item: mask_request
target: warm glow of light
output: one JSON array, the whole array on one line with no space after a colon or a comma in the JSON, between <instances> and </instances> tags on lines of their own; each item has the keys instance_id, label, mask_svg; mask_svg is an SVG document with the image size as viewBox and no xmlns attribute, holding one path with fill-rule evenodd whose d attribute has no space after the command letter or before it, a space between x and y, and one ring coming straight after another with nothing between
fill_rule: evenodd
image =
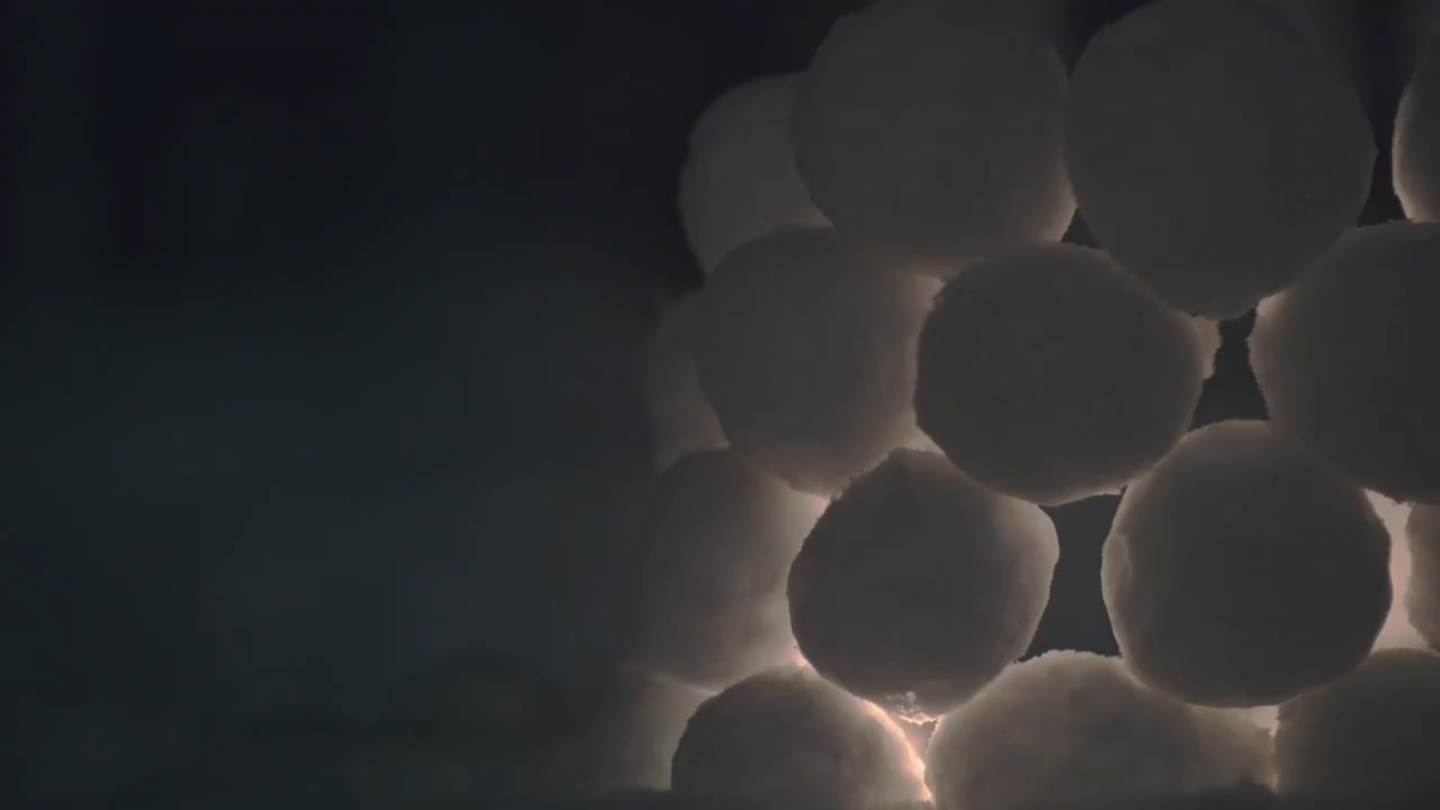
<instances>
[{"instance_id":1,"label":"warm glow of light","mask_svg":"<svg viewBox=\"0 0 1440 810\"><path fill-rule=\"evenodd\" d=\"M900 744L906 755L905 769L916 781L920 788L922 800L928 802L933 800L933 795L929 789L925 779L925 764L923 759L916 751L910 739L895 718L873 702L861 700L860 702L866 712L877 720Z\"/></svg>"},{"instance_id":2,"label":"warm glow of light","mask_svg":"<svg viewBox=\"0 0 1440 810\"><path fill-rule=\"evenodd\" d=\"M908 774L914 777L921 790L920 799L927 802L934 800L925 780L925 766L924 759L917 750L910 737L901 726L901 722L909 722L898 720L879 706L869 701L857 698L865 712L878 721L900 744L906 755L905 767ZM799 650L797 646L794 650L794 658L795 666L813 670L812 666Z\"/></svg>"},{"instance_id":3,"label":"warm glow of light","mask_svg":"<svg viewBox=\"0 0 1440 810\"><path fill-rule=\"evenodd\" d=\"M1405 602L1408 590L1412 564L1408 543L1405 534L1405 525L1412 509L1411 505L1398 503L1376 493L1367 492L1368 497L1391 537L1390 564L1393 598L1391 609L1375 645L1375 649L1406 648L1426 648L1424 641L1412 625Z\"/></svg>"}]
</instances>

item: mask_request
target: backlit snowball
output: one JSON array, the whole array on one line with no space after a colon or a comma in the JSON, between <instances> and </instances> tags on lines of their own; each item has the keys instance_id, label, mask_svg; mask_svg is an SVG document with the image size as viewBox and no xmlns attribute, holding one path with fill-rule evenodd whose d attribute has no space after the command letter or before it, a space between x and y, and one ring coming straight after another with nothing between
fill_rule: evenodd
<instances>
[{"instance_id":1,"label":"backlit snowball","mask_svg":"<svg viewBox=\"0 0 1440 810\"><path fill-rule=\"evenodd\" d=\"M1411 624L1433 649L1440 650L1440 507L1414 507L1405 528L1406 546L1409 550L1411 567L1405 603Z\"/></svg>"},{"instance_id":2,"label":"backlit snowball","mask_svg":"<svg viewBox=\"0 0 1440 810\"><path fill-rule=\"evenodd\" d=\"M1436 768L1435 756L1440 750L1440 656L1421 650L1388 650L1375 653L1347 677L1282 705L1275 743L1275 764L1280 792L1370 800L1433 798L1440 794L1440 769Z\"/></svg>"},{"instance_id":3,"label":"backlit snowball","mask_svg":"<svg viewBox=\"0 0 1440 810\"><path fill-rule=\"evenodd\" d=\"M1401 98L1394 129L1392 157L1392 172L1395 190L1406 216L1415 221L1440 221L1440 42L1432 41L1425 50L1421 61Z\"/></svg>"},{"instance_id":4,"label":"backlit snowball","mask_svg":"<svg viewBox=\"0 0 1440 810\"><path fill-rule=\"evenodd\" d=\"M1440 412L1440 320L1433 316L1440 307L1440 224L1399 222L1357 229L1283 293L1270 301L1258 318L1250 339L1251 363L1274 425L1292 433L1361 486L1399 501L1440 504L1440 432L1435 429L1436 414Z\"/></svg>"},{"instance_id":5,"label":"backlit snowball","mask_svg":"<svg viewBox=\"0 0 1440 810\"><path fill-rule=\"evenodd\" d=\"M779 807L816 807L828 810L857 810L922 798L925 790L903 739L884 715L803 667L765 672L742 681L699 706L681 738L673 763L672 782L675 792L771 803Z\"/></svg>"},{"instance_id":6,"label":"backlit snowball","mask_svg":"<svg viewBox=\"0 0 1440 810\"><path fill-rule=\"evenodd\" d=\"M801 80L788 130L799 170L813 200L841 233L892 258L919 262L968 259L1033 240L1059 240L1075 214L1061 154L1061 101L1066 85L1065 71L1051 44L1042 36L933 0L885 0L843 17L836 23Z\"/></svg>"},{"instance_id":7,"label":"backlit snowball","mask_svg":"<svg viewBox=\"0 0 1440 810\"><path fill-rule=\"evenodd\" d=\"M695 301L692 295L668 305L644 350L641 364L643 403L651 430L652 449L656 471L663 471L683 456L695 451L722 448L728 444L717 417L700 387L693 359L685 342L685 321Z\"/></svg>"},{"instance_id":8,"label":"backlit snowball","mask_svg":"<svg viewBox=\"0 0 1440 810\"><path fill-rule=\"evenodd\" d=\"M671 762L682 734L698 706L714 693L692 688L669 678L624 668L582 728L556 746L549 762L530 789L536 793L595 796L626 788L668 789L671 781Z\"/></svg>"},{"instance_id":9,"label":"backlit snowball","mask_svg":"<svg viewBox=\"0 0 1440 810\"><path fill-rule=\"evenodd\" d=\"M645 669L660 672L697 687L720 689L752 674L795 660L784 586L790 565L825 504L820 498L798 493L727 449L694 453L675 463L661 479L651 508L636 584L634 662Z\"/></svg>"},{"instance_id":10,"label":"backlit snowball","mask_svg":"<svg viewBox=\"0 0 1440 810\"><path fill-rule=\"evenodd\" d=\"M1128 674L1120 660L1077 652L1053 652L1011 666L970 701L944 717L932 739L927 760L927 779L939 810L1009 810L1192 792L1264 779L1269 736L1238 713L1189 706L1141 685Z\"/></svg>"},{"instance_id":11,"label":"backlit snowball","mask_svg":"<svg viewBox=\"0 0 1440 810\"><path fill-rule=\"evenodd\" d=\"M732 447L803 490L832 495L857 475L875 466L894 448L912 438L916 339L938 285L931 279L868 265L847 250L830 229L789 229L755 241L730 253L697 296L688 337L702 388L716 412Z\"/></svg>"},{"instance_id":12,"label":"backlit snowball","mask_svg":"<svg viewBox=\"0 0 1440 810\"><path fill-rule=\"evenodd\" d=\"M827 510L813 529L790 570L788 592L792 627L803 654L819 673L855 694L882 704L912 692L921 710L942 713L966 699L1027 650L1048 601L1051 577L1060 552L1051 519L1036 506L988 491L965 476L942 456L901 449L875 469L856 480Z\"/></svg>"},{"instance_id":13,"label":"backlit snowball","mask_svg":"<svg viewBox=\"0 0 1440 810\"><path fill-rule=\"evenodd\" d=\"M1180 310L1220 317L1233 317L1284 286L1354 224L1368 196L1376 150L1371 129L1354 87L1333 60L1321 53L1273 7L1250 0L1163 0L1142 7L1094 36L1075 67L1065 105L1065 156L1080 208L1092 232L1119 262Z\"/></svg>"},{"instance_id":14,"label":"backlit snowball","mask_svg":"<svg viewBox=\"0 0 1440 810\"><path fill-rule=\"evenodd\" d=\"M1042 504L1059 504L1112 490L1153 466L1185 433L1201 393L1204 360L1200 334L1186 316L1165 306L1138 282L1118 269L1103 252L1069 245L1030 246L977 263L947 283L918 341L919 372L914 404L920 428L937 443L961 470L993 489Z\"/></svg>"},{"instance_id":15,"label":"backlit snowball","mask_svg":"<svg viewBox=\"0 0 1440 810\"><path fill-rule=\"evenodd\" d=\"M1391 603L1388 533L1363 493L1292 440L1260 421L1229 421L1191 432L1155 469L1126 489L1102 553L1102 589L1119 648L1137 677L1191 703L1243 707L1271 705L1345 675L1365 659L1380 632Z\"/></svg>"},{"instance_id":16,"label":"backlit snowball","mask_svg":"<svg viewBox=\"0 0 1440 810\"><path fill-rule=\"evenodd\" d=\"M798 73L756 79L725 92L704 111L691 131L689 156L681 174L678 203L688 242L705 272L711 272L727 252L782 226L825 226L830 224L811 201L795 167L794 158L786 138L786 129L798 79Z\"/></svg>"}]
</instances>

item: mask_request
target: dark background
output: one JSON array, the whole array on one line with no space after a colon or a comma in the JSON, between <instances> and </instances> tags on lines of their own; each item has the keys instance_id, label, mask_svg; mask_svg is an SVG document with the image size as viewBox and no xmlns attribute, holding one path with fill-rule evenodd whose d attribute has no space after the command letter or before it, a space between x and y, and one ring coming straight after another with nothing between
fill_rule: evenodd
<instances>
[{"instance_id":1,"label":"dark background","mask_svg":"<svg viewBox=\"0 0 1440 810\"><path fill-rule=\"evenodd\" d=\"M536 660L580 706L592 697L616 656L635 517L653 477L634 382L635 356L657 313L657 299L699 286L672 203L690 122L718 93L753 76L802 69L836 16L862 0L714 0L661 4L622 0L550 3L11 0L6 21L6 257L0 272L0 623L6 654L0 684L9 703L124 705L181 717L242 716L301 709L362 716L387 684L416 667L474 647ZM1339 23L1341 54L1370 110L1382 151L1430 2L1317 0ZM1036 647L1114 651L1094 571L1116 499L1103 497L1054 510L1065 551ZM1196 421L1265 415L1246 364L1246 319L1231 324ZM1071 60L1089 35L1139 2L1072 1L1060 48ZM1366 223L1399 216L1382 153Z\"/></svg>"}]
</instances>

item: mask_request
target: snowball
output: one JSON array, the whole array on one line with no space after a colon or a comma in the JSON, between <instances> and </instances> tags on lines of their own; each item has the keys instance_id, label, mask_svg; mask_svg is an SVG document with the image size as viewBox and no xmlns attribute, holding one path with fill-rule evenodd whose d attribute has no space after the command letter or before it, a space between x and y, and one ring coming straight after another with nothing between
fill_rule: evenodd
<instances>
[{"instance_id":1,"label":"snowball","mask_svg":"<svg viewBox=\"0 0 1440 810\"><path fill-rule=\"evenodd\" d=\"M1080 652L1053 652L1011 666L970 701L944 717L932 741L927 760L927 778L940 810L1007 810L1067 802L1117 800L1218 788L1264 779L1269 736L1237 713L1192 707L1140 685L1127 673L1119 660Z\"/></svg>"},{"instance_id":2,"label":"snowball","mask_svg":"<svg viewBox=\"0 0 1440 810\"><path fill-rule=\"evenodd\" d=\"M829 221L816 209L798 174L785 132L798 81L798 73L760 78L731 89L714 101L702 114L691 131L689 156L680 176L678 205L688 242L706 274L714 270L726 253L782 226L827 226Z\"/></svg>"},{"instance_id":3,"label":"snowball","mask_svg":"<svg viewBox=\"0 0 1440 810\"><path fill-rule=\"evenodd\" d=\"M993 251L1036 240L1058 241L1070 224L1075 208L1061 156L1061 100L1066 84L1065 71L1051 44L1041 35L931 0L885 0L839 19L822 45L801 81L790 119L789 133L799 171L814 201L842 234L891 258L920 263L975 258Z\"/></svg>"},{"instance_id":4,"label":"snowball","mask_svg":"<svg viewBox=\"0 0 1440 810\"><path fill-rule=\"evenodd\" d=\"M644 351L641 364L643 403L650 426L655 468L662 472L682 457L691 452L726 447L727 441L718 419L700 387L693 359L685 342L686 320L695 300L692 295L667 306Z\"/></svg>"},{"instance_id":5,"label":"snowball","mask_svg":"<svg viewBox=\"0 0 1440 810\"><path fill-rule=\"evenodd\" d=\"M830 810L861 810L924 797L924 786L903 738L883 714L817 676L807 668L788 668L754 675L700 705L685 730L673 760L672 789L683 794L722 796L788 807L818 807Z\"/></svg>"},{"instance_id":6,"label":"snowball","mask_svg":"<svg viewBox=\"0 0 1440 810\"><path fill-rule=\"evenodd\" d=\"M702 388L714 407L732 447L806 491L833 494L855 476L877 465L891 450L910 439L914 428L911 404L915 372L915 342L938 285L933 280L867 265L846 249L830 229L790 229L752 242L729 254L697 297L688 336Z\"/></svg>"},{"instance_id":7,"label":"snowball","mask_svg":"<svg viewBox=\"0 0 1440 810\"><path fill-rule=\"evenodd\" d=\"M1094 36L1075 67L1065 105L1065 156L1079 206L1092 232L1119 262L1180 310L1223 318L1237 315L1287 284L1355 223L1368 196L1376 148L1365 111L1345 74L1272 7L1249 0L1162 0L1142 7Z\"/></svg>"},{"instance_id":8,"label":"snowball","mask_svg":"<svg viewBox=\"0 0 1440 810\"><path fill-rule=\"evenodd\" d=\"M1244 707L1274 704L1345 675L1367 657L1391 605L1388 533L1363 493L1293 441L1260 421L1229 421L1191 432L1153 471L1126 489L1102 552L1102 589L1119 648L1138 678L1195 704Z\"/></svg>"},{"instance_id":9,"label":"snowball","mask_svg":"<svg viewBox=\"0 0 1440 810\"><path fill-rule=\"evenodd\" d=\"M1069 245L1045 245L1016 250L973 265L944 286L919 340L919 373L914 403L919 425L961 470L993 489L1047 506L1110 491L1151 467L1185 434L1200 396L1204 361L1199 335L1187 317L1168 308L1098 251Z\"/></svg>"},{"instance_id":10,"label":"snowball","mask_svg":"<svg viewBox=\"0 0 1440 810\"><path fill-rule=\"evenodd\" d=\"M687 686L669 678L626 668L621 673L585 726L555 748L548 766L531 788L536 793L595 796L625 788L669 789L671 781L671 762L687 723L701 703L714 694Z\"/></svg>"},{"instance_id":11,"label":"snowball","mask_svg":"<svg viewBox=\"0 0 1440 810\"><path fill-rule=\"evenodd\" d=\"M878 467L855 481L822 515L790 569L788 592L792 627L803 655L821 675L859 696L885 704L912 692L921 711L941 713L965 700L1027 650L1045 607L1059 550L1053 522L1036 506L991 492L970 480L941 456L899 449Z\"/></svg>"},{"instance_id":12,"label":"snowball","mask_svg":"<svg viewBox=\"0 0 1440 810\"><path fill-rule=\"evenodd\" d=\"M1407 217L1415 221L1440 221L1440 42L1431 42L1401 98L1394 127L1392 158L1392 173L1395 192Z\"/></svg>"},{"instance_id":13,"label":"snowball","mask_svg":"<svg viewBox=\"0 0 1440 810\"><path fill-rule=\"evenodd\" d=\"M642 668L660 672L694 686L718 690L759 671L794 661L795 654L785 593L786 573L824 506L824 500L796 492L727 449L690 454L671 467L662 478L652 504L636 584L634 662Z\"/></svg>"},{"instance_id":14,"label":"snowball","mask_svg":"<svg viewBox=\"0 0 1440 810\"><path fill-rule=\"evenodd\" d=\"M1440 435L1435 429L1435 414L1440 411L1440 321L1431 316L1440 306L1440 224L1397 222L1356 230L1266 307L1250 336L1250 362L1274 424L1292 433L1360 485L1398 501L1440 503Z\"/></svg>"},{"instance_id":15,"label":"snowball","mask_svg":"<svg viewBox=\"0 0 1440 810\"><path fill-rule=\"evenodd\" d=\"M1440 507L1414 507L1405 526L1405 546L1410 554L1411 569L1404 604L1413 627L1432 649L1440 650Z\"/></svg>"},{"instance_id":16,"label":"snowball","mask_svg":"<svg viewBox=\"0 0 1440 810\"><path fill-rule=\"evenodd\" d=\"M1275 763L1280 793L1317 795L1351 799L1430 798L1440 794L1440 771L1435 768L1434 756L1440 749L1440 656L1421 650L1390 650L1375 653L1347 677L1281 705L1280 725L1275 738Z\"/></svg>"}]
</instances>

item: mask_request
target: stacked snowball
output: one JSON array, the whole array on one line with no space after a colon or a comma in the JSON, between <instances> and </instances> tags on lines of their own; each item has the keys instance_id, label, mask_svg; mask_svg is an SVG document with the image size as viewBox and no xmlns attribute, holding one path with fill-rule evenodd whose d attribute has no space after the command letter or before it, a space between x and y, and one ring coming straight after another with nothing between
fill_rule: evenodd
<instances>
[{"instance_id":1,"label":"stacked snowball","mask_svg":"<svg viewBox=\"0 0 1440 810\"><path fill-rule=\"evenodd\" d=\"M698 119L680 186L681 218L706 282L667 310L645 359L644 376L661 477L637 574L628 722L611 722L648 761L629 782L686 797L779 807L875 808L931 801L941 810L1005 810L1074 801L1103 805L1172 794L1402 792L1419 796L1435 784L1401 732L1432 742L1440 693L1434 654L1406 648L1440 643L1440 434L1428 428L1440 394L1440 225L1406 222L1356 229L1378 151L1362 104L1314 16L1278 2L1163 0L1143 6L1095 35L1068 76L1050 32L985 0L883 0L840 19L803 73L759 79L728 92ZM1042 508L1123 491L1098 574L1122 657L1058 651L1026 660L1065 541ZM1260 306L1249 354L1271 418L1191 427L1220 342L1220 323ZM1396 184L1412 218L1429 219L1440 174L1428 128L1440 115L1440 60L1429 58L1407 92L1396 134ZM1102 247L1059 245L1077 209Z\"/></svg>"}]
</instances>

